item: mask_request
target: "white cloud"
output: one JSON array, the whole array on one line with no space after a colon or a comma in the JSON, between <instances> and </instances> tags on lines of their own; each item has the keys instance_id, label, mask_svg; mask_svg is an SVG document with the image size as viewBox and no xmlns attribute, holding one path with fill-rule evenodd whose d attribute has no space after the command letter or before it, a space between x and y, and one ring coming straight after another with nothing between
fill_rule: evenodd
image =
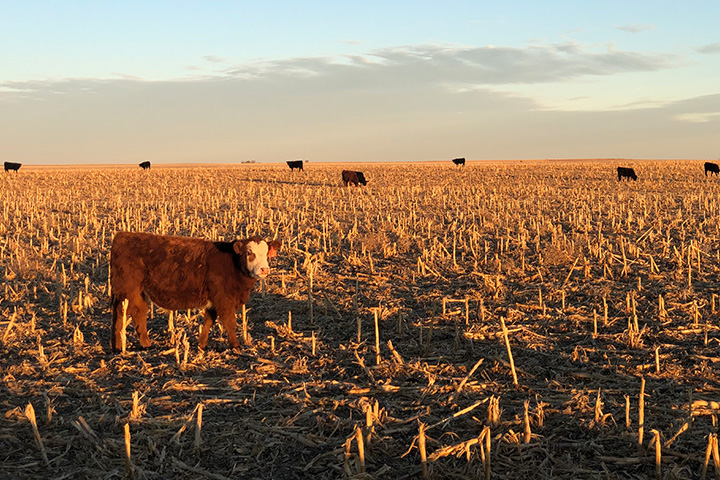
<instances>
[{"instance_id":1,"label":"white cloud","mask_svg":"<svg viewBox=\"0 0 720 480\"><path fill-rule=\"evenodd\" d=\"M624 111L597 111L582 88L564 91L562 87L590 79L602 83L621 74L651 72L677 67L681 59L670 55L613 50L571 43L536 45L525 48L416 45L374 50L359 56L294 58L230 66L225 62L222 73L180 80L151 82L133 78L81 79L0 84L0 101L4 101L0 125L0 140L7 158L40 162L123 162L136 158L172 161L240 161L251 158L263 161L308 158L315 160L397 160L442 158L450 152L463 151L470 158L554 158L562 156L648 156L647 148L662 149L662 156L679 155L672 141L680 134L670 127L691 114L720 112L720 95L684 102L639 105ZM544 108L542 95L551 84L576 109ZM688 129L704 125L684 122Z\"/></svg>"},{"instance_id":2,"label":"white cloud","mask_svg":"<svg viewBox=\"0 0 720 480\"><path fill-rule=\"evenodd\" d=\"M718 120L720 119L720 112L712 112L710 113L688 113L678 114L673 117L680 122L691 123L706 123Z\"/></svg>"}]
</instances>

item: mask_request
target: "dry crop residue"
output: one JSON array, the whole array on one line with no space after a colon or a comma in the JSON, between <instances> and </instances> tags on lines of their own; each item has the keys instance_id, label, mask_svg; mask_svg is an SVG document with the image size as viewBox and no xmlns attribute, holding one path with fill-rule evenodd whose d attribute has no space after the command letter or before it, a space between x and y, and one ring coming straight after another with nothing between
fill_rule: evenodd
<instances>
[{"instance_id":1,"label":"dry crop residue","mask_svg":"<svg viewBox=\"0 0 720 480\"><path fill-rule=\"evenodd\" d=\"M340 166L308 164L304 172L289 172L285 165L134 169L28 170L0 177L1 366L0 475L7 478L344 478L488 478L694 478L702 472L708 445L717 447L718 381L718 266L720 262L720 188L716 179L703 177L702 161L632 162L639 181L617 183L614 162L569 162L486 164L471 162L461 171L450 165L401 164L364 166L367 187L341 187ZM168 313L155 310L149 324L155 349L140 352L132 327L128 327L129 353L109 354L108 255L113 233L120 229L228 240L255 234L284 241L263 293L259 283L246 310L249 341L237 353L226 349L224 336L215 325L207 352L198 352L199 311L173 313L174 331L168 330Z\"/></svg>"}]
</instances>

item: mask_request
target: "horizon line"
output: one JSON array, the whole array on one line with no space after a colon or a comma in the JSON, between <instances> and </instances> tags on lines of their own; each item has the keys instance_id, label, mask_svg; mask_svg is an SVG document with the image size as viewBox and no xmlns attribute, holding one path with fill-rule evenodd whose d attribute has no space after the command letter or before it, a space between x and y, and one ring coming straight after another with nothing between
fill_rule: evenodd
<instances>
[{"instance_id":1,"label":"horizon line","mask_svg":"<svg viewBox=\"0 0 720 480\"><path fill-rule=\"evenodd\" d=\"M452 159L430 160L373 160L351 161L342 160L330 161L320 161L297 159L295 160L271 161L212 162L175 162L151 161L151 166L166 167L222 166L284 165L289 161L303 160L304 162L318 165L329 164L438 164L452 163ZM719 161L720 159L700 158L652 158L618 157L589 157L585 158L571 157L551 158L500 159L466 159L466 163L541 162L598 162L621 161L629 162L636 161L646 162L651 161ZM30 168L36 167L51 168L55 167L60 168L89 167L122 168L138 167L140 163L23 163L19 162L23 167Z\"/></svg>"}]
</instances>

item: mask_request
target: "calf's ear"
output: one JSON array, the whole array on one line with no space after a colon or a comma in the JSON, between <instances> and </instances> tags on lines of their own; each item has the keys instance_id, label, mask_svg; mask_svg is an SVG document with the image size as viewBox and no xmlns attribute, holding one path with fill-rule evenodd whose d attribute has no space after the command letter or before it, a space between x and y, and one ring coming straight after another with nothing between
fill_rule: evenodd
<instances>
[{"instance_id":1,"label":"calf's ear","mask_svg":"<svg viewBox=\"0 0 720 480\"><path fill-rule=\"evenodd\" d=\"M236 254L240 254L245 250L245 246L243 242L238 240L234 242L233 243L233 249Z\"/></svg>"},{"instance_id":2,"label":"calf's ear","mask_svg":"<svg viewBox=\"0 0 720 480\"><path fill-rule=\"evenodd\" d=\"M281 240L273 240L272 242L268 243L269 249L268 247L268 252L267 257L270 258L276 257L279 250L281 246Z\"/></svg>"}]
</instances>

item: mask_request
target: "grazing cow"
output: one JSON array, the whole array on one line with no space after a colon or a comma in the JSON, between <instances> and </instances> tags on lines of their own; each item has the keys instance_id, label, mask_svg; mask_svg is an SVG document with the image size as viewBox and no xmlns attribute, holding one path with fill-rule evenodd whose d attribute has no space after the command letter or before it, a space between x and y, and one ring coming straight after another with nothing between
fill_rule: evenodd
<instances>
[{"instance_id":1,"label":"grazing cow","mask_svg":"<svg viewBox=\"0 0 720 480\"><path fill-rule=\"evenodd\" d=\"M281 244L278 239L268 243L259 237L229 242L209 241L203 239L132 232L117 232L114 237L111 250L111 273L112 305L111 348L116 352L121 349L121 337L125 327L123 323L123 300L128 299L126 315L131 317L142 347L147 349L151 344L147 331L146 323L148 300L167 310L204 308L204 323L200 334L199 347L203 350L207 344L210 327L218 317L228 336L228 342L234 348L239 348L239 343L236 334L236 311L246 304L257 279L266 277L269 273L268 259L276 256Z\"/></svg>"},{"instance_id":2,"label":"grazing cow","mask_svg":"<svg viewBox=\"0 0 720 480\"><path fill-rule=\"evenodd\" d=\"M464 157L462 158L456 158L451 161L457 166L465 166L465 159Z\"/></svg>"},{"instance_id":3,"label":"grazing cow","mask_svg":"<svg viewBox=\"0 0 720 480\"><path fill-rule=\"evenodd\" d=\"M633 169L634 168L624 167L617 167L618 182L619 180L620 182L622 178L628 178L628 182L631 178L635 181L637 180L637 176Z\"/></svg>"},{"instance_id":4,"label":"grazing cow","mask_svg":"<svg viewBox=\"0 0 720 480\"><path fill-rule=\"evenodd\" d=\"M707 176L708 172L709 172L713 173L717 175L720 174L720 167L715 163L709 162L705 162L704 164L704 168L705 176Z\"/></svg>"},{"instance_id":5,"label":"grazing cow","mask_svg":"<svg viewBox=\"0 0 720 480\"><path fill-rule=\"evenodd\" d=\"M144 170L149 170L151 166L151 162L149 161L145 161L139 164L139 166Z\"/></svg>"},{"instance_id":6,"label":"grazing cow","mask_svg":"<svg viewBox=\"0 0 720 480\"><path fill-rule=\"evenodd\" d=\"M4 169L6 172L9 171L18 171L20 168L22 164L21 163L7 162L8 161L4 162Z\"/></svg>"},{"instance_id":7,"label":"grazing cow","mask_svg":"<svg viewBox=\"0 0 720 480\"><path fill-rule=\"evenodd\" d=\"M366 185L367 183L363 173L364 172L356 171L342 170L342 180L345 186L348 186L348 184L359 185L359 184Z\"/></svg>"},{"instance_id":8,"label":"grazing cow","mask_svg":"<svg viewBox=\"0 0 720 480\"><path fill-rule=\"evenodd\" d=\"M288 161L286 162L293 172L296 168L300 170L298 171L303 171L303 160L298 160L296 161Z\"/></svg>"}]
</instances>

